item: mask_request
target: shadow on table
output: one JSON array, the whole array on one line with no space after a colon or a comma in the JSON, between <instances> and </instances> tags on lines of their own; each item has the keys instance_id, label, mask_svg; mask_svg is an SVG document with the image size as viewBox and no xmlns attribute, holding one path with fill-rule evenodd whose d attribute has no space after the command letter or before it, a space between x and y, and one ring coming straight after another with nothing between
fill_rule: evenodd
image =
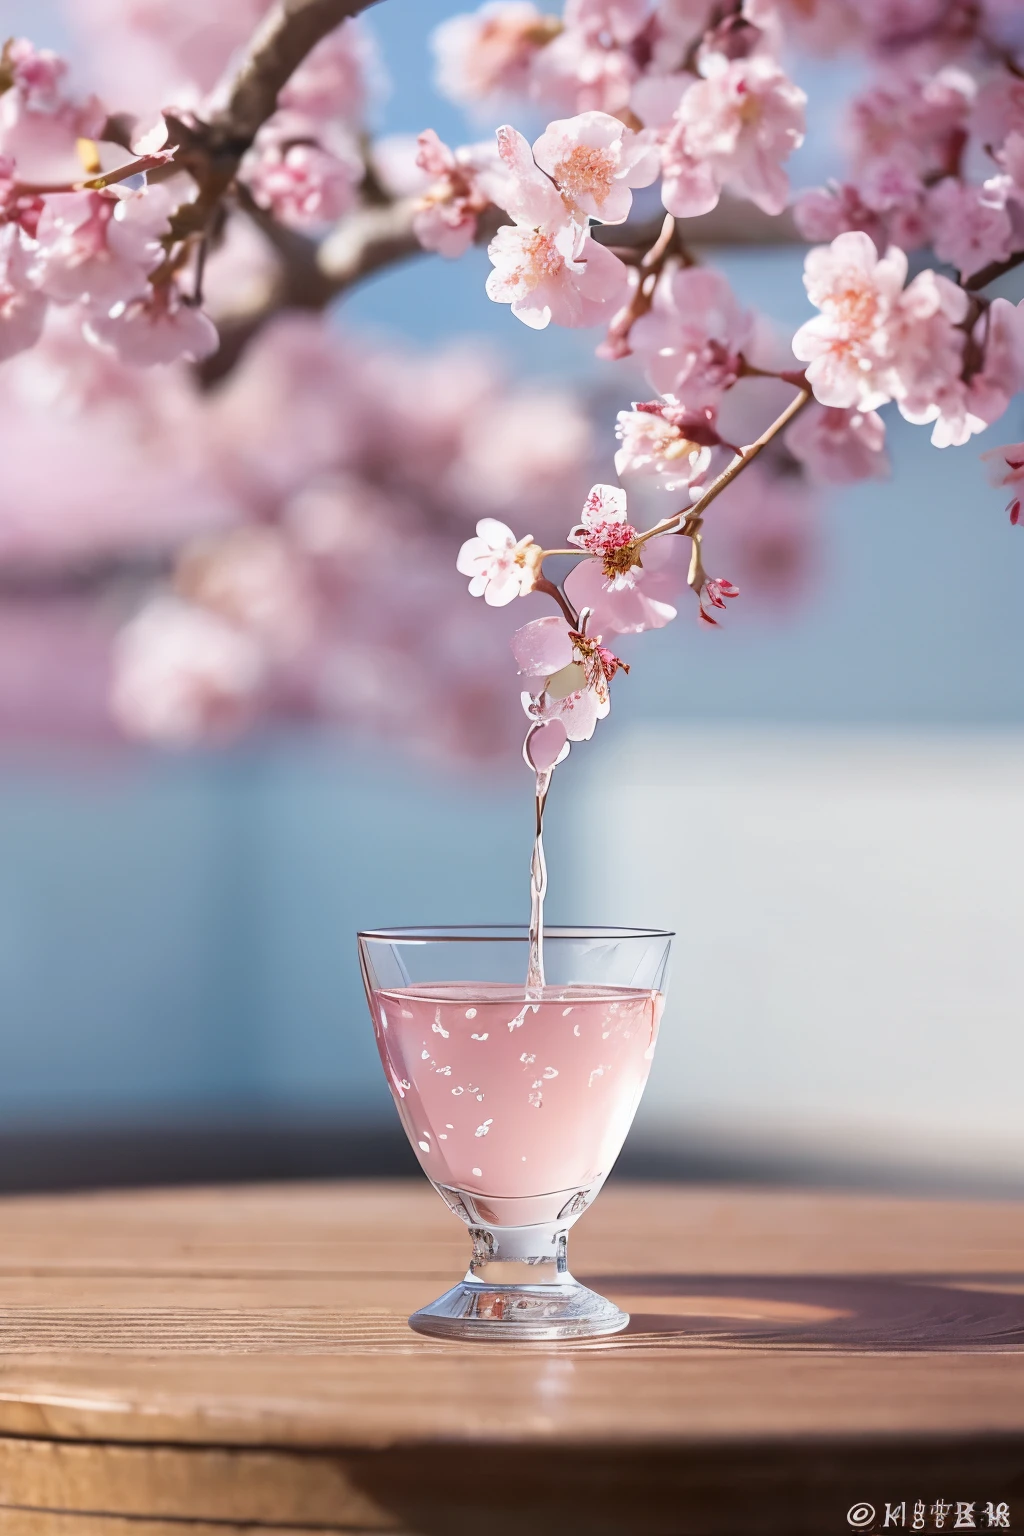
<instances>
[{"instance_id":1,"label":"shadow on table","mask_svg":"<svg viewBox=\"0 0 1024 1536\"><path fill-rule=\"evenodd\" d=\"M586 1283L617 1301L632 1317L626 1332L588 1347L619 1348L660 1345L861 1351L1024 1351L1024 1274L963 1275L703 1276L679 1275L586 1276Z\"/></svg>"}]
</instances>

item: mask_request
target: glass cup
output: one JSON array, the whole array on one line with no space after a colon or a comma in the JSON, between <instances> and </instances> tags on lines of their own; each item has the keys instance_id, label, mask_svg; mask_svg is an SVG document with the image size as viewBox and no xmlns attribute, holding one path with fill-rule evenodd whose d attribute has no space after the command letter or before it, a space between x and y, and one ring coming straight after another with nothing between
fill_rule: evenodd
<instances>
[{"instance_id":1,"label":"glass cup","mask_svg":"<svg viewBox=\"0 0 1024 1536\"><path fill-rule=\"evenodd\" d=\"M614 1333L628 1325L628 1314L573 1279L566 1261L567 1230L597 1195L620 1150L646 1083L657 1037L671 937L666 931L622 928L552 927L544 931L545 986L528 988L529 934L526 926L389 928L358 935L361 967L381 1058L406 1133L429 1180L470 1231L473 1255L465 1279L408 1319L414 1330L447 1338L548 1340Z\"/></svg>"}]
</instances>

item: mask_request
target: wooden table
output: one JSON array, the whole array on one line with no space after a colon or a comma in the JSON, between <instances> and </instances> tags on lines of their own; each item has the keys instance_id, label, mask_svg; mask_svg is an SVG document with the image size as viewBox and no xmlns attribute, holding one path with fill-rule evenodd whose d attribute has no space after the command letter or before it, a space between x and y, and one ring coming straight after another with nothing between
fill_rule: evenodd
<instances>
[{"instance_id":1,"label":"wooden table","mask_svg":"<svg viewBox=\"0 0 1024 1536\"><path fill-rule=\"evenodd\" d=\"M459 1275L468 1255L466 1234L426 1185L369 1183L13 1199L0 1202L0 1536L281 1536L281 1532L413 1532L428 1536L726 1536L820 1536L847 1531L851 1505L894 1503L945 1499L983 1503L1008 1501L1014 1530L1024 1531L1024 1206L621 1184L606 1191L572 1234L571 1267L634 1314L624 1335L559 1347L442 1344L411 1334L404 1317Z\"/></svg>"}]
</instances>

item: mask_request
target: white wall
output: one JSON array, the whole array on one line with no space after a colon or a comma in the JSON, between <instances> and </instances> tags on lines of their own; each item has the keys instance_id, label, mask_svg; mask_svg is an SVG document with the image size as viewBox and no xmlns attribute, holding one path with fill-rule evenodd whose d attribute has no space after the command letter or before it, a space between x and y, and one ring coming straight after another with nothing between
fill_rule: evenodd
<instances>
[{"instance_id":1,"label":"white wall","mask_svg":"<svg viewBox=\"0 0 1024 1536\"><path fill-rule=\"evenodd\" d=\"M586 920L663 925L678 930L671 993L656 1063L636 1128L641 1134L821 1159L1024 1173L1024 733L890 734L638 727L607 742L583 772L571 798L580 866L573 881Z\"/></svg>"}]
</instances>

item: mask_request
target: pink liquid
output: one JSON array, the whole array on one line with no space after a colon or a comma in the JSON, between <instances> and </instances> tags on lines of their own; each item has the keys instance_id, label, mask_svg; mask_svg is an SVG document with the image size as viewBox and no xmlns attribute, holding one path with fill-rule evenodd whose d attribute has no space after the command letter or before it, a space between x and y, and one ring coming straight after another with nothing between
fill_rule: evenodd
<instances>
[{"instance_id":1,"label":"pink liquid","mask_svg":"<svg viewBox=\"0 0 1024 1536\"><path fill-rule=\"evenodd\" d=\"M540 1209L535 1197L577 1189L586 1190L607 1175L630 1126L649 1072L662 1005L660 992L584 985L532 989L512 985L453 982L375 992L375 1029L381 1057L409 1138L427 1175L437 1184L501 1201L492 1219L545 1220L559 1213Z\"/></svg>"}]
</instances>

